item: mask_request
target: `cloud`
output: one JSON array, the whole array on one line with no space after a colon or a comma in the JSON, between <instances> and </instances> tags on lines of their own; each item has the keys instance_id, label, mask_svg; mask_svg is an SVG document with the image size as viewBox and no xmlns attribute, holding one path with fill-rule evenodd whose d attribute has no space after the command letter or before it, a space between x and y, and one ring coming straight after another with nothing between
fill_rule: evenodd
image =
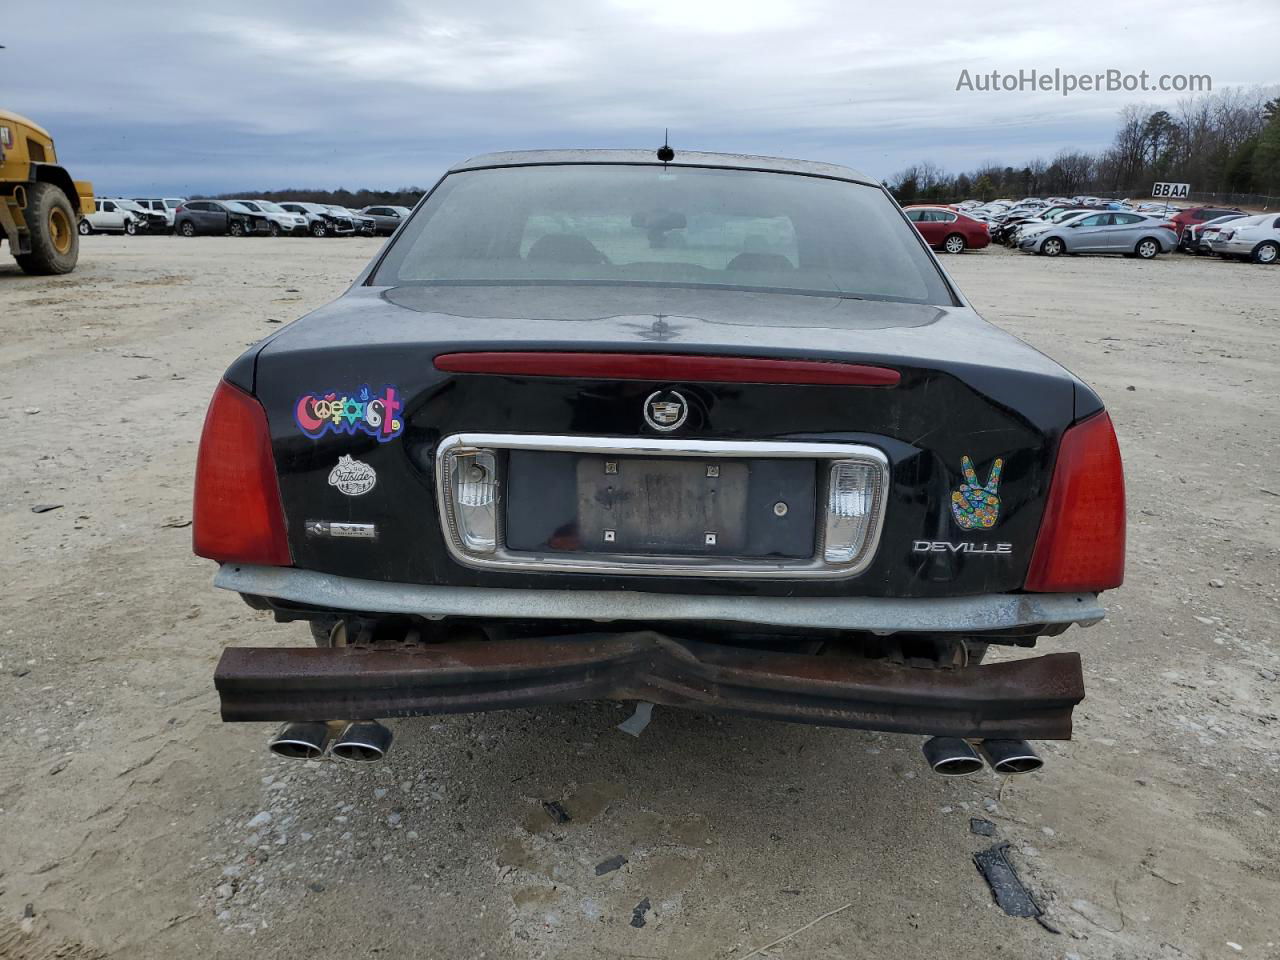
<instances>
[{"instance_id":1,"label":"cloud","mask_svg":"<svg viewBox=\"0 0 1280 960\"><path fill-rule=\"evenodd\" d=\"M881 4L858 9L837 0L761 4L731 0L440 0L434 4L226 1L210 7L145 1L114 5L23 1L29 8L12 23L58 20L59 29L8 32L0 59L5 105L50 126L69 165L108 192L217 190L292 185L390 187L431 182L450 162L487 150L525 147L650 145L670 126L676 145L791 155L842 162L882 177L922 157L955 168L995 158L1016 162L1066 147L1096 149L1109 141L1118 108L1138 98L1174 105L1177 95L956 92L960 70L1183 71L1212 74L1216 86L1273 82L1266 57L1240 55L1242 42L1278 34L1280 7L1228 0L1207 9L1185 9L1152 0L1126 4L1122 18L1110 0L1078 0L1059 10L1020 0L988 0L980 16L958 4ZM60 64L56 85L46 81L51 62Z\"/></svg>"}]
</instances>

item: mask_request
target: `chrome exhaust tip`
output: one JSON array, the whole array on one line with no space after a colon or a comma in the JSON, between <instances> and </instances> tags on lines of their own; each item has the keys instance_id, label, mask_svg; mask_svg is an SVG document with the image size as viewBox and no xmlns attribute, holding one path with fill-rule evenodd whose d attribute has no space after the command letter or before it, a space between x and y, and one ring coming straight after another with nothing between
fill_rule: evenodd
<instances>
[{"instance_id":1,"label":"chrome exhaust tip","mask_svg":"<svg viewBox=\"0 0 1280 960\"><path fill-rule=\"evenodd\" d=\"M980 748L988 763L995 772L1002 775L1014 775L1032 773L1043 767L1043 761L1027 741L1010 739L982 740Z\"/></svg>"},{"instance_id":2,"label":"chrome exhaust tip","mask_svg":"<svg viewBox=\"0 0 1280 960\"><path fill-rule=\"evenodd\" d=\"M924 755L932 770L939 775L953 777L967 776L979 772L983 766L982 760L973 747L965 739L946 737L934 737L925 741L922 747Z\"/></svg>"},{"instance_id":3,"label":"chrome exhaust tip","mask_svg":"<svg viewBox=\"0 0 1280 960\"><path fill-rule=\"evenodd\" d=\"M323 756L329 741L329 728L325 722L289 722L282 726L269 742L269 750L278 756L288 759L315 760Z\"/></svg>"},{"instance_id":4,"label":"chrome exhaust tip","mask_svg":"<svg viewBox=\"0 0 1280 960\"><path fill-rule=\"evenodd\" d=\"M335 740L331 749L331 754L338 759L354 762L373 762L383 759L391 747L393 735L389 729L376 720L351 722Z\"/></svg>"}]
</instances>

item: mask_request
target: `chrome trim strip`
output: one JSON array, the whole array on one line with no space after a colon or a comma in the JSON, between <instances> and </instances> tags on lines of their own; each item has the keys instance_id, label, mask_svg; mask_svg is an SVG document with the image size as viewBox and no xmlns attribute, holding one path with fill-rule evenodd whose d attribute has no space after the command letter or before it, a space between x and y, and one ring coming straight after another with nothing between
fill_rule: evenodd
<instances>
[{"instance_id":1,"label":"chrome trim strip","mask_svg":"<svg viewBox=\"0 0 1280 960\"><path fill-rule=\"evenodd\" d=\"M582 573L645 576L680 576L791 579L836 579L856 576L870 566L878 548L884 523L889 482L889 461L884 452L870 445L779 441L728 441L685 439L594 437L467 433L444 437L436 451L435 474L439 515L447 547L453 560L471 568L542 573ZM508 552L503 545L502 510L499 504L498 549L491 555L477 555L464 550L456 533L445 465L450 452L474 449L525 450L642 456L840 460L860 460L880 467L880 482L873 505L872 528L861 553L848 564L832 565L823 560L825 511L820 509L815 532L815 557L803 560L771 561L740 559L630 555L613 557ZM821 485L818 491L819 503L825 491Z\"/></svg>"},{"instance_id":2,"label":"chrome trim strip","mask_svg":"<svg viewBox=\"0 0 1280 960\"><path fill-rule=\"evenodd\" d=\"M885 455L877 448L862 444L847 444L777 441L729 441L640 437L591 437L525 434L487 434L465 433L452 435L442 440L439 450L443 451L448 446L489 447L560 452L616 453L637 456L731 456L754 458L821 458L838 459L869 456L887 463Z\"/></svg>"},{"instance_id":3,"label":"chrome trim strip","mask_svg":"<svg viewBox=\"0 0 1280 960\"><path fill-rule=\"evenodd\" d=\"M315 606L322 609L382 614L416 615L436 619L450 616L484 618L559 619L604 622L627 621L715 621L797 628L863 630L884 634L899 632L982 632L1045 624L1094 625L1106 615L1095 594L994 594L949 598L785 597L708 596L620 591L523 589L404 584L365 580L290 568L223 564L214 580L216 586L233 591Z\"/></svg>"}]
</instances>

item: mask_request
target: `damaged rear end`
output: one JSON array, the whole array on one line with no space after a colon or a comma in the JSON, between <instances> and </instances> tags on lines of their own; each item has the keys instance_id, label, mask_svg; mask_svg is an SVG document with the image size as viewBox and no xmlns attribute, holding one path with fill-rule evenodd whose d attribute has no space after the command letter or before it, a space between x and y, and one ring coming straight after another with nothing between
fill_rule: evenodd
<instances>
[{"instance_id":1,"label":"damaged rear end","mask_svg":"<svg viewBox=\"0 0 1280 960\"><path fill-rule=\"evenodd\" d=\"M1096 596L1123 578L1124 488L1116 435L1096 395L1059 366L985 323L956 296L913 231L878 188L829 175L839 189L858 189L855 214L882 233L872 250L864 237L820 237L904 277L858 296L805 286L836 269L810 242L828 228L810 186L746 216L700 200L721 190L701 162L685 172L635 162L625 177L591 168L573 202L636 193L635 213L600 224L581 210L546 224L541 180L524 172L484 237L487 260L432 249L432 224L448 224L473 187L468 167L446 177L383 257L347 295L253 349L231 367L211 406L198 458L195 551L222 563L216 582L283 621L310 620L317 648L231 648L215 674L225 720L291 720L280 753L374 759L390 745L365 720L601 699L631 700L774 719L933 736L930 761L939 772L969 772L982 758L1009 773L1033 768L1024 739L1065 739L1084 691L1079 656L1071 651L983 665L990 644L1023 647L1104 616ZM548 163L556 172L545 196L561 197L571 164ZM475 189L501 194L508 181L490 179ZM750 174L800 181L793 169Z\"/></svg>"}]
</instances>

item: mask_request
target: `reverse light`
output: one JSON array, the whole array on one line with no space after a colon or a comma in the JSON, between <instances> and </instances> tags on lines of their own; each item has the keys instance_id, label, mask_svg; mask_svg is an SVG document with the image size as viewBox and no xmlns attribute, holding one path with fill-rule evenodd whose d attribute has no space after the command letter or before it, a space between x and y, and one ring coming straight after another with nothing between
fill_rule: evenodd
<instances>
[{"instance_id":1,"label":"reverse light","mask_svg":"<svg viewBox=\"0 0 1280 960\"><path fill-rule=\"evenodd\" d=\"M491 554L496 550L498 485L497 460L492 450L463 450L449 452L444 474L446 481L446 502L450 531L459 543L469 554Z\"/></svg>"},{"instance_id":2,"label":"reverse light","mask_svg":"<svg viewBox=\"0 0 1280 960\"><path fill-rule=\"evenodd\" d=\"M882 495L881 488L883 470L877 465L863 461L842 460L833 462L830 467L824 545L824 560L829 564L850 564L866 550L874 519L878 515L877 504Z\"/></svg>"},{"instance_id":3,"label":"reverse light","mask_svg":"<svg viewBox=\"0 0 1280 960\"><path fill-rule=\"evenodd\" d=\"M1101 591L1119 586L1123 582L1126 523L1123 467L1113 424L1104 410L1069 428L1062 437L1045 511L1024 588L1036 592L1062 592Z\"/></svg>"},{"instance_id":4,"label":"reverse light","mask_svg":"<svg viewBox=\"0 0 1280 960\"><path fill-rule=\"evenodd\" d=\"M292 564L266 415L257 399L224 380L218 384L206 416L197 457L193 518L193 550L197 555L218 561L283 566Z\"/></svg>"}]
</instances>

